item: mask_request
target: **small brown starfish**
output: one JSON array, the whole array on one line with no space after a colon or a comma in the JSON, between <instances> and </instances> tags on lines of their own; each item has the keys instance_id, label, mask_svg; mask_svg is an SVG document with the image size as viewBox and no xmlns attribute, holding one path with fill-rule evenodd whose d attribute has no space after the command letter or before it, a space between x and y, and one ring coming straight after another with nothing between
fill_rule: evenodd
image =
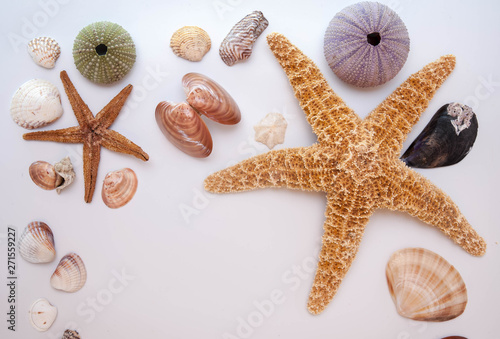
<instances>
[{"instance_id":1,"label":"small brown starfish","mask_svg":"<svg viewBox=\"0 0 500 339\"><path fill-rule=\"evenodd\" d=\"M128 85L103 108L95 117L80 96L65 71L61 71L60 75L66 93L68 97L78 122L79 126L56 130L28 133L23 135L23 139L30 140L50 141L66 143L83 143L83 163L85 190L85 202L90 203L92 199L95 188L98 169L100 158L100 152L101 146L113 151L132 155L142 160L146 161L150 158L141 148L117 132L108 129L117 117L132 89L133 85Z\"/></svg>"}]
</instances>

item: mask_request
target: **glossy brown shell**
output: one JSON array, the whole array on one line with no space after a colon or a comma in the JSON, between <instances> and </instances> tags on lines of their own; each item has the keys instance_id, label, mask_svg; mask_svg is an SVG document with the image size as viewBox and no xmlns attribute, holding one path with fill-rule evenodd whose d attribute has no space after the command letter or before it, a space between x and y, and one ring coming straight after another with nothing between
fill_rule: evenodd
<instances>
[{"instance_id":1,"label":"glossy brown shell","mask_svg":"<svg viewBox=\"0 0 500 339\"><path fill-rule=\"evenodd\" d=\"M137 177L134 171L128 168L125 168L120 170L108 172L103 182L102 193L102 198L104 202L108 207L113 209L121 207L128 203L132 199L136 192L138 185Z\"/></svg>"},{"instance_id":2,"label":"glossy brown shell","mask_svg":"<svg viewBox=\"0 0 500 339\"><path fill-rule=\"evenodd\" d=\"M29 169L29 173L32 180L35 184L45 190L54 190L63 183L63 177L56 173L55 169L53 165L47 162L43 161L36 161L30 165Z\"/></svg>"}]
</instances>

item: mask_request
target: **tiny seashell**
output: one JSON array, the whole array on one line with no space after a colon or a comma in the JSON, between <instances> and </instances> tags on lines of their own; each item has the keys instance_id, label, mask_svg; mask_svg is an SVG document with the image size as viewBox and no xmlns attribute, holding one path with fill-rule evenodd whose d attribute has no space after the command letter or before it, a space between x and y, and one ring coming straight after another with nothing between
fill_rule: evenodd
<instances>
[{"instance_id":1,"label":"tiny seashell","mask_svg":"<svg viewBox=\"0 0 500 339\"><path fill-rule=\"evenodd\" d=\"M255 140L266 145L271 150L275 145L284 143L285 134L287 126L287 123L284 117L279 113L269 113L254 127L255 133Z\"/></svg>"},{"instance_id":2,"label":"tiny seashell","mask_svg":"<svg viewBox=\"0 0 500 339\"><path fill-rule=\"evenodd\" d=\"M47 81L38 79L32 79L21 85L14 95L11 101L10 112L13 120L19 125L27 129L33 129L45 126L55 121L62 115L63 111L59 92L56 86Z\"/></svg>"},{"instance_id":3,"label":"tiny seashell","mask_svg":"<svg viewBox=\"0 0 500 339\"><path fill-rule=\"evenodd\" d=\"M87 274L85 266L81 258L75 253L71 253L66 255L61 259L50 280L51 285L53 288L67 292L75 292L81 289L86 282Z\"/></svg>"},{"instance_id":4,"label":"tiny seashell","mask_svg":"<svg viewBox=\"0 0 500 339\"><path fill-rule=\"evenodd\" d=\"M39 37L31 40L28 44L28 52L33 59L35 63L45 68L54 68L55 64L61 53L60 47L56 40L52 38L48 37Z\"/></svg>"},{"instance_id":5,"label":"tiny seashell","mask_svg":"<svg viewBox=\"0 0 500 339\"><path fill-rule=\"evenodd\" d=\"M187 73L182 80L182 84L187 97L187 102L198 112L206 116L210 119L219 123L229 125L237 124L241 119L241 114L238 106L234 100L225 89L213 80L206 76L198 73Z\"/></svg>"},{"instance_id":6,"label":"tiny seashell","mask_svg":"<svg viewBox=\"0 0 500 339\"><path fill-rule=\"evenodd\" d=\"M137 177L134 171L128 168L123 169L107 173L104 180L102 190L102 198L105 204L110 208L118 208L123 206L131 200L135 194L137 189L138 183Z\"/></svg>"},{"instance_id":7,"label":"tiny seashell","mask_svg":"<svg viewBox=\"0 0 500 339\"><path fill-rule=\"evenodd\" d=\"M19 252L22 258L31 263L46 263L51 262L55 259L56 255L53 232L47 224L43 222L36 221L28 224L21 235L18 242Z\"/></svg>"},{"instance_id":8,"label":"tiny seashell","mask_svg":"<svg viewBox=\"0 0 500 339\"><path fill-rule=\"evenodd\" d=\"M67 329L63 334L63 335L62 339L81 339L81 338L78 332L74 330L71 330Z\"/></svg>"},{"instance_id":9,"label":"tiny seashell","mask_svg":"<svg viewBox=\"0 0 500 339\"><path fill-rule=\"evenodd\" d=\"M446 321L457 317L464 312L467 302L467 293L465 284L457 270L442 257L431 251L421 248L407 248L396 252L390 258L386 268L386 275L390 293L398 312L401 316L415 320L430 321Z\"/></svg>"},{"instance_id":10,"label":"tiny seashell","mask_svg":"<svg viewBox=\"0 0 500 339\"><path fill-rule=\"evenodd\" d=\"M175 31L170 40L170 45L175 55L190 61L201 61L204 56L211 48L211 41L209 36L206 31L196 26L185 26Z\"/></svg>"},{"instance_id":11,"label":"tiny seashell","mask_svg":"<svg viewBox=\"0 0 500 339\"><path fill-rule=\"evenodd\" d=\"M59 162L54 164L54 169L55 171L63 180L62 184L57 186L55 191L59 194L61 191L67 187L73 182L76 175L74 171L73 166L69 157L65 157Z\"/></svg>"},{"instance_id":12,"label":"tiny seashell","mask_svg":"<svg viewBox=\"0 0 500 339\"><path fill-rule=\"evenodd\" d=\"M30 317L30 321L33 327L37 330L41 332L47 331L51 327L57 316L57 307L51 305L49 301L44 298L42 298L35 301L32 305L29 312Z\"/></svg>"},{"instance_id":13,"label":"tiny seashell","mask_svg":"<svg viewBox=\"0 0 500 339\"><path fill-rule=\"evenodd\" d=\"M48 190L54 190L63 183L63 177L56 173L55 169L53 165L47 162L43 161L36 161L30 165L29 169L29 173L32 180L35 184L43 189Z\"/></svg>"},{"instance_id":14,"label":"tiny seashell","mask_svg":"<svg viewBox=\"0 0 500 339\"><path fill-rule=\"evenodd\" d=\"M451 103L443 106L437 111L423 130L412 143L401 158L409 167L424 168L432 168L452 165L461 161L470 151L476 139L478 128L478 122L476 116L470 107L459 103Z\"/></svg>"},{"instance_id":15,"label":"tiny seashell","mask_svg":"<svg viewBox=\"0 0 500 339\"><path fill-rule=\"evenodd\" d=\"M194 109L188 104L184 102L177 104L171 102L163 101L157 105L155 113L156 121L162 132L168 140L183 152L191 156L201 158L208 157L212 151L213 144L211 135L205 123Z\"/></svg>"},{"instance_id":16,"label":"tiny seashell","mask_svg":"<svg viewBox=\"0 0 500 339\"><path fill-rule=\"evenodd\" d=\"M246 16L235 25L224 39L219 49L219 53L221 58L228 66L232 66L237 62L248 59L252 53L252 47L256 40L267 27L269 23L261 11L254 11Z\"/></svg>"}]
</instances>

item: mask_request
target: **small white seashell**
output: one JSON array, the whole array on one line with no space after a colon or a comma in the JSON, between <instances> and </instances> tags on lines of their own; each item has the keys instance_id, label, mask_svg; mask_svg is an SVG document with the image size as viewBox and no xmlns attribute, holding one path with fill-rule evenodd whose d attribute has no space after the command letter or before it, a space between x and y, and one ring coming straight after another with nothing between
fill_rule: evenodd
<instances>
[{"instance_id":1,"label":"small white seashell","mask_svg":"<svg viewBox=\"0 0 500 339\"><path fill-rule=\"evenodd\" d=\"M55 62L59 57L61 53L60 47L56 40L52 38L48 37L39 37L35 38L28 43L28 52L33 59L35 63L45 68L54 68Z\"/></svg>"},{"instance_id":2,"label":"small white seashell","mask_svg":"<svg viewBox=\"0 0 500 339\"><path fill-rule=\"evenodd\" d=\"M63 111L59 92L56 86L47 81L38 79L32 79L21 85L14 95L11 102L10 110L12 118L18 125L27 129L33 129L45 126L55 121L62 115Z\"/></svg>"},{"instance_id":3,"label":"small white seashell","mask_svg":"<svg viewBox=\"0 0 500 339\"><path fill-rule=\"evenodd\" d=\"M133 197L137 189L138 183L137 177L134 171L128 168L123 169L107 173L103 183L102 194L102 198L105 204L110 208L118 208L123 206L129 202Z\"/></svg>"},{"instance_id":4,"label":"small white seashell","mask_svg":"<svg viewBox=\"0 0 500 339\"><path fill-rule=\"evenodd\" d=\"M73 182L76 174L75 174L71 161L69 157L65 157L59 162L54 164L54 169L57 174L62 177L63 180L61 185L60 185L56 187L56 191L59 195L61 191L68 186Z\"/></svg>"},{"instance_id":5,"label":"small white seashell","mask_svg":"<svg viewBox=\"0 0 500 339\"><path fill-rule=\"evenodd\" d=\"M259 122L254 128L255 132L255 140L266 145L271 150L275 145L283 143L287 126L287 123L284 117L279 113L268 113L266 117Z\"/></svg>"},{"instance_id":6,"label":"small white seashell","mask_svg":"<svg viewBox=\"0 0 500 339\"><path fill-rule=\"evenodd\" d=\"M57 316L57 308L51 304L47 299L42 298L35 301L32 305L29 312L30 316L30 321L33 327L37 330L43 332L48 330L51 326L55 320Z\"/></svg>"},{"instance_id":7,"label":"small white seashell","mask_svg":"<svg viewBox=\"0 0 500 339\"><path fill-rule=\"evenodd\" d=\"M19 243L18 244L21 257L31 263L46 263L51 262L55 259L56 253L54 245L54 237L52 231L48 225L43 222L36 221L28 224L19 239Z\"/></svg>"},{"instance_id":8,"label":"small white seashell","mask_svg":"<svg viewBox=\"0 0 500 339\"><path fill-rule=\"evenodd\" d=\"M51 285L53 288L67 292L75 292L81 289L84 285L86 281L87 275L86 269L84 264L81 258L75 253L71 253L64 256L60 261L57 267L50 280Z\"/></svg>"}]
</instances>

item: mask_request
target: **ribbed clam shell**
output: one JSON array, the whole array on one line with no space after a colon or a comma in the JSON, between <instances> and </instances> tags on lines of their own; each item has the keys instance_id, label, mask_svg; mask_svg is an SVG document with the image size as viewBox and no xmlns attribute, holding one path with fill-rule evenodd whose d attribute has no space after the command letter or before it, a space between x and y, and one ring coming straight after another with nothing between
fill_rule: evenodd
<instances>
[{"instance_id":1,"label":"ribbed clam shell","mask_svg":"<svg viewBox=\"0 0 500 339\"><path fill-rule=\"evenodd\" d=\"M355 86L364 87L370 87L382 84L393 78L401 69L406 61L409 51L410 41L406 27L396 12L385 5L375 2L360 2L345 8L334 16L327 29L324 38L324 54L329 65L336 75L344 81Z\"/></svg>"},{"instance_id":2,"label":"ribbed clam shell","mask_svg":"<svg viewBox=\"0 0 500 339\"><path fill-rule=\"evenodd\" d=\"M73 50L74 63L81 74L93 82L107 84L115 82L123 78L129 72L136 60L136 54L135 45L129 33L121 26L115 23L103 21L93 23L83 28L78 34L74 41Z\"/></svg>"},{"instance_id":3,"label":"ribbed clam shell","mask_svg":"<svg viewBox=\"0 0 500 339\"><path fill-rule=\"evenodd\" d=\"M43 189L48 190L54 190L63 183L63 177L56 173L55 169L53 165L47 162L43 161L36 161L30 165L29 169L29 173L32 180L35 184Z\"/></svg>"},{"instance_id":4,"label":"ribbed clam shell","mask_svg":"<svg viewBox=\"0 0 500 339\"><path fill-rule=\"evenodd\" d=\"M67 329L63 334L63 335L62 339L81 339L81 338L78 332L74 330L71 330Z\"/></svg>"},{"instance_id":5,"label":"ribbed clam shell","mask_svg":"<svg viewBox=\"0 0 500 339\"><path fill-rule=\"evenodd\" d=\"M128 168L123 169L107 173L103 183L102 192L102 198L105 204L110 208L118 208L123 206L131 200L135 194L137 189L138 183L137 177L134 171Z\"/></svg>"},{"instance_id":6,"label":"ribbed clam shell","mask_svg":"<svg viewBox=\"0 0 500 339\"><path fill-rule=\"evenodd\" d=\"M55 64L61 53L60 47L56 40L52 38L48 37L39 37L31 40L28 44L28 52L33 59L35 63L45 68L54 68Z\"/></svg>"},{"instance_id":7,"label":"ribbed clam shell","mask_svg":"<svg viewBox=\"0 0 500 339\"><path fill-rule=\"evenodd\" d=\"M221 58L228 66L232 66L237 62L248 59L252 53L252 47L256 40L267 27L269 23L261 11L254 11L246 16L235 25L224 39L219 49L219 53Z\"/></svg>"},{"instance_id":8,"label":"ribbed clam shell","mask_svg":"<svg viewBox=\"0 0 500 339\"><path fill-rule=\"evenodd\" d=\"M50 304L49 300L42 298L35 301L32 305L29 312L30 320L33 327L37 330L42 332L47 331L51 327L57 316L58 311L56 307Z\"/></svg>"},{"instance_id":9,"label":"ribbed clam shell","mask_svg":"<svg viewBox=\"0 0 500 339\"><path fill-rule=\"evenodd\" d=\"M55 121L62 115L63 111L59 92L56 86L47 81L38 79L33 79L22 84L13 96L11 101L10 112L13 120L19 125L27 129L33 129L45 126Z\"/></svg>"},{"instance_id":10,"label":"ribbed clam shell","mask_svg":"<svg viewBox=\"0 0 500 339\"><path fill-rule=\"evenodd\" d=\"M81 258L75 253L71 253L66 255L61 259L50 280L51 285L53 288L67 292L75 292L81 289L86 282L87 274L85 266Z\"/></svg>"},{"instance_id":11,"label":"ribbed clam shell","mask_svg":"<svg viewBox=\"0 0 500 339\"><path fill-rule=\"evenodd\" d=\"M190 61L201 61L204 56L211 48L211 40L206 31L196 26L185 26L175 31L171 38L170 45L175 55Z\"/></svg>"},{"instance_id":12,"label":"ribbed clam shell","mask_svg":"<svg viewBox=\"0 0 500 339\"><path fill-rule=\"evenodd\" d=\"M461 161L470 151L476 139L478 128L478 122L476 116L470 107L459 103L451 103L443 106L437 111L423 130L412 143L402 156L401 160L411 167L422 168L432 168L452 165Z\"/></svg>"},{"instance_id":13,"label":"ribbed clam shell","mask_svg":"<svg viewBox=\"0 0 500 339\"><path fill-rule=\"evenodd\" d=\"M31 263L46 263L51 262L55 259L56 255L53 232L47 224L43 222L36 221L28 224L21 235L18 242L19 252L22 258Z\"/></svg>"},{"instance_id":14,"label":"ribbed clam shell","mask_svg":"<svg viewBox=\"0 0 500 339\"><path fill-rule=\"evenodd\" d=\"M201 158L209 156L212 151L213 145L211 135L205 123L194 109L188 104L184 102L176 104L171 102L163 101L158 104L156 108L155 115L156 121L162 132L170 142L182 151L191 156Z\"/></svg>"},{"instance_id":15,"label":"ribbed clam shell","mask_svg":"<svg viewBox=\"0 0 500 339\"><path fill-rule=\"evenodd\" d=\"M457 270L442 257L431 251L421 248L407 248L396 252L390 258L386 268L386 274L389 290L398 312L401 316L415 320L434 321L445 321L457 317L464 312L467 302L467 293L465 284Z\"/></svg>"},{"instance_id":16,"label":"ribbed clam shell","mask_svg":"<svg viewBox=\"0 0 500 339\"><path fill-rule=\"evenodd\" d=\"M189 73L183 76L182 82L187 98L187 102L198 112L206 116L210 119L219 123L230 125L238 123L241 119L241 114L238 106L232 97L218 83L206 76L198 73Z\"/></svg>"},{"instance_id":17,"label":"ribbed clam shell","mask_svg":"<svg viewBox=\"0 0 500 339\"><path fill-rule=\"evenodd\" d=\"M266 145L270 149L274 148L275 145L280 144L284 142L287 123L285 119L282 114L278 113L269 113L254 127L255 133L255 140Z\"/></svg>"}]
</instances>

